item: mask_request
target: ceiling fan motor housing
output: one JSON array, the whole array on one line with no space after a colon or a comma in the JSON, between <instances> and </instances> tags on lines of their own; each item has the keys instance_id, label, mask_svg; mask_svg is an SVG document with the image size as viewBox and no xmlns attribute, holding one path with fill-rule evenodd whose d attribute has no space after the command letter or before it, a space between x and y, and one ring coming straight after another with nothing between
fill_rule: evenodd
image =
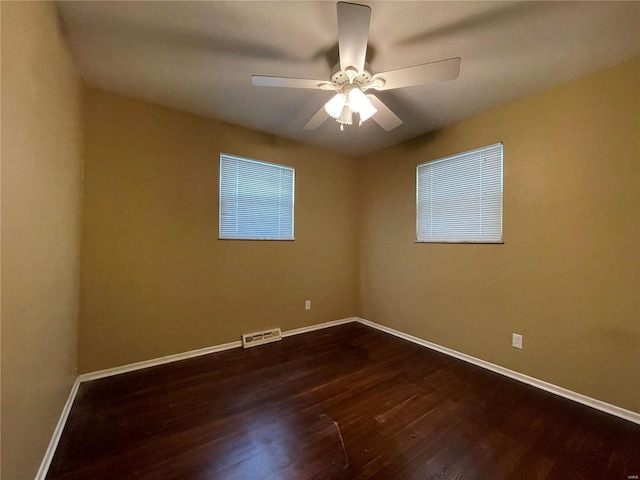
<instances>
[{"instance_id":1,"label":"ceiling fan motor housing","mask_svg":"<svg viewBox=\"0 0 640 480\"><path fill-rule=\"evenodd\" d=\"M353 83L361 86L365 86L372 80L373 76L370 65L365 63L362 73L356 71L352 81L350 82L348 73L340 69L340 64L338 63L333 68L331 72L330 79L332 83L335 87L341 87L348 83Z\"/></svg>"}]
</instances>

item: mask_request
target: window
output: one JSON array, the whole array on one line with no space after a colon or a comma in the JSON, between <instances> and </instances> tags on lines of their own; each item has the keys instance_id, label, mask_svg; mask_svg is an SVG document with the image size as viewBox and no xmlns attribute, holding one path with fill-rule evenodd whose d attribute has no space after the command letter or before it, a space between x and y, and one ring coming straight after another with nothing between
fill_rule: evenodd
<instances>
[{"instance_id":1,"label":"window","mask_svg":"<svg viewBox=\"0 0 640 480\"><path fill-rule=\"evenodd\" d=\"M503 151L501 143L460 154L417 165L417 242L502 243L502 169Z\"/></svg>"},{"instance_id":2,"label":"window","mask_svg":"<svg viewBox=\"0 0 640 480\"><path fill-rule=\"evenodd\" d=\"M221 154L220 159L220 192L219 239L285 240L294 240L294 168Z\"/></svg>"}]
</instances>

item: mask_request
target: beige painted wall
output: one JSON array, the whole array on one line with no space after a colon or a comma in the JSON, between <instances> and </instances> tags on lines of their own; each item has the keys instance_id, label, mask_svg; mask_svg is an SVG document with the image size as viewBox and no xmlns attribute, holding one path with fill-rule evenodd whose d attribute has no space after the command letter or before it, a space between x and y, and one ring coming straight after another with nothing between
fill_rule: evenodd
<instances>
[{"instance_id":1,"label":"beige painted wall","mask_svg":"<svg viewBox=\"0 0 640 480\"><path fill-rule=\"evenodd\" d=\"M33 479L38 468L74 381L77 369L77 319L79 295L79 243L81 208L82 132L82 86L69 50L60 32L54 3L2 2L1 12L2 104L1 254L2 310L1 326L2 408L2 460L1 477L7 480Z\"/></svg>"},{"instance_id":2,"label":"beige painted wall","mask_svg":"<svg viewBox=\"0 0 640 480\"><path fill-rule=\"evenodd\" d=\"M86 128L85 191L82 246L80 351L80 372L87 372L237 340L241 334L277 325L285 330L356 315L357 309L357 203L355 162L347 157L268 135L96 90L89 90L86 95ZM271 241L218 241L218 181L220 152L292 166L296 169L295 242ZM304 300L312 299L312 310L304 311Z\"/></svg>"},{"instance_id":3,"label":"beige painted wall","mask_svg":"<svg viewBox=\"0 0 640 480\"><path fill-rule=\"evenodd\" d=\"M360 168L361 182L360 298L361 316L419 337L633 411L640 412L640 89L640 60L636 60L510 104L459 123L438 132L364 158ZM504 245L415 244L415 167L419 163L502 141L504 145ZM524 335L523 351L510 346L512 331Z\"/></svg>"}]
</instances>

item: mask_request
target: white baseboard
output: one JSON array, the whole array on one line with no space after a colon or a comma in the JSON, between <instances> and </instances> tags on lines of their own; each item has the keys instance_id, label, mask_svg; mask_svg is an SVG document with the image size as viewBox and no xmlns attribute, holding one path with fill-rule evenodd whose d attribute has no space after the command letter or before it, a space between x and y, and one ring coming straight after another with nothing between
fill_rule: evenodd
<instances>
[{"instance_id":1,"label":"white baseboard","mask_svg":"<svg viewBox=\"0 0 640 480\"><path fill-rule=\"evenodd\" d=\"M76 378L57 424L54 430L53 434L42 461L39 469L34 480L44 480L46 476L65 425L78 390L80 382L79 378Z\"/></svg>"},{"instance_id":2,"label":"white baseboard","mask_svg":"<svg viewBox=\"0 0 640 480\"><path fill-rule=\"evenodd\" d=\"M317 330L321 329L328 328L353 322L359 319L356 317L349 317L342 319L336 320L299 328L286 331L282 333L282 337L287 337L300 334L306 333Z\"/></svg>"},{"instance_id":3,"label":"white baseboard","mask_svg":"<svg viewBox=\"0 0 640 480\"><path fill-rule=\"evenodd\" d=\"M170 355L147 360L125 365L83 374L78 377L81 383L111 376L160 365L191 358L240 347L243 345L240 340L213 346Z\"/></svg>"},{"instance_id":4,"label":"white baseboard","mask_svg":"<svg viewBox=\"0 0 640 480\"><path fill-rule=\"evenodd\" d=\"M445 354L519 381L576 402L601 411L640 425L640 414L593 398L506 368L454 350L393 329L362 318L356 317L357 322L411 342Z\"/></svg>"}]
</instances>

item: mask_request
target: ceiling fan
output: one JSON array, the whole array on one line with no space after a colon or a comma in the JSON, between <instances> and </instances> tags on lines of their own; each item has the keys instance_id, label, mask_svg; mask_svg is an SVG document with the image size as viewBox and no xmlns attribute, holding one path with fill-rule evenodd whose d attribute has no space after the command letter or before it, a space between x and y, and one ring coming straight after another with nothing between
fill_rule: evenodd
<instances>
[{"instance_id":1,"label":"ceiling fan","mask_svg":"<svg viewBox=\"0 0 640 480\"><path fill-rule=\"evenodd\" d=\"M401 125L403 121L374 95L366 92L370 90L388 90L425 84L435 81L452 80L459 76L461 60L459 57L373 74L370 65L365 63L371 12L370 6L343 2L337 2L339 63L331 70L330 81L254 75L251 82L255 86L318 89L337 92L304 126L303 130L315 130L331 116L340 124L341 131L344 125L353 125L353 113L358 114L359 126L370 117L385 130L389 131Z\"/></svg>"}]
</instances>

